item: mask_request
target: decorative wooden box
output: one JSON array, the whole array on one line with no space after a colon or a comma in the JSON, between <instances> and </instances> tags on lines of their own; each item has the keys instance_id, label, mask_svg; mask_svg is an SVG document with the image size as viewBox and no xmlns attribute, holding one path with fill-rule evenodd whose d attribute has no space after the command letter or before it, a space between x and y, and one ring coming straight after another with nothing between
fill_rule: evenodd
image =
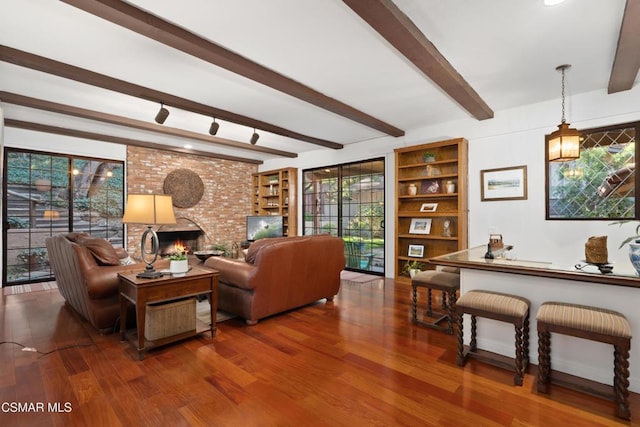
<instances>
[{"instance_id":1,"label":"decorative wooden box","mask_svg":"<svg viewBox=\"0 0 640 427\"><path fill-rule=\"evenodd\" d=\"M147 305L145 320L145 339L151 341L195 330L196 328L196 298L187 298L187 299L163 303L151 304Z\"/></svg>"}]
</instances>

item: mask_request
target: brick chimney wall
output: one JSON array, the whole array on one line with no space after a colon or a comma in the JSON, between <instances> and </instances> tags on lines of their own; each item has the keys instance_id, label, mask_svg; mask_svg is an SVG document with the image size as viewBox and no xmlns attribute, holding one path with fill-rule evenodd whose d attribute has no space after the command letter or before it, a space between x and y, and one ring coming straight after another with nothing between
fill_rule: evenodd
<instances>
[{"instance_id":1,"label":"brick chimney wall","mask_svg":"<svg viewBox=\"0 0 640 427\"><path fill-rule=\"evenodd\" d=\"M127 148L127 192L133 194L163 194L164 180L169 173L177 169L188 169L198 174L204 183L204 193L199 203L189 208L174 207L176 218L185 217L190 219L202 228L206 234L205 244L226 244L230 249L232 243L246 240L246 217L251 211L251 174L257 172L257 165L227 160L201 157L194 155L182 154L132 146ZM127 251L137 259L140 255L140 239L145 227L134 225L127 225Z\"/></svg>"}]
</instances>

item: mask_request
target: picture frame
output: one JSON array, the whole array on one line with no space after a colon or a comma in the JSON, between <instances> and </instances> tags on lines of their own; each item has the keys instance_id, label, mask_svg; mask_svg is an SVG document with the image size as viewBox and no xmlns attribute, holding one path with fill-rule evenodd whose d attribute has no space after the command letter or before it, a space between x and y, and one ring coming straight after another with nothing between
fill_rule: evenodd
<instances>
[{"instance_id":1,"label":"picture frame","mask_svg":"<svg viewBox=\"0 0 640 427\"><path fill-rule=\"evenodd\" d=\"M422 212L436 212L438 204L439 203L423 203L419 211Z\"/></svg>"},{"instance_id":2,"label":"picture frame","mask_svg":"<svg viewBox=\"0 0 640 427\"><path fill-rule=\"evenodd\" d=\"M435 180L434 179L430 180L422 180L421 184L420 193L421 194L436 194L440 193L440 184L439 180Z\"/></svg>"},{"instance_id":3,"label":"picture frame","mask_svg":"<svg viewBox=\"0 0 640 427\"><path fill-rule=\"evenodd\" d=\"M422 258L424 255L424 245L414 245L410 244L408 248L408 254L407 252L408 257Z\"/></svg>"},{"instance_id":4,"label":"picture frame","mask_svg":"<svg viewBox=\"0 0 640 427\"><path fill-rule=\"evenodd\" d=\"M527 200L527 169L526 165L492 169L481 170L481 201Z\"/></svg>"},{"instance_id":5,"label":"picture frame","mask_svg":"<svg viewBox=\"0 0 640 427\"><path fill-rule=\"evenodd\" d=\"M412 218L409 230L409 234L430 234L431 229L432 219L430 218Z\"/></svg>"}]
</instances>

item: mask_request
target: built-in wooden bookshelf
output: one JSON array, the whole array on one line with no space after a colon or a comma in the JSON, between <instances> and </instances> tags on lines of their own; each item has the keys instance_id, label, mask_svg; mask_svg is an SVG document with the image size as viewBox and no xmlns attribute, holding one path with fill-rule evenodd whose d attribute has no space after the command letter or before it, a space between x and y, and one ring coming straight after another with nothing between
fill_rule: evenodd
<instances>
[{"instance_id":1,"label":"built-in wooden bookshelf","mask_svg":"<svg viewBox=\"0 0 640 427\"><path fill-rule=\"evenodd\" d=\"M252 174L253 186L253 204L252 209L253 215L283 215L284 229L283 231L285 236L297 236L297 199L296 195L297 183L297 168L285 168L281 169Z\"/></svg>"},{"instance_id":2,"label":"built-in wooden bookshelf","mask_svg":"<svg viewBox=\"0 0 640 427\"><path fill-rule=\"evenodd\" d=\"M409 275L402 272L407 262L414 260L423 263L422 270L436 268L427 263L429 258L467 248L468 242L468 206L467 202L468 144L465 139L461 138L395 149L396 196L395 251L395 279L401 281L410 281Z\"/></svg>"}]
</instances>

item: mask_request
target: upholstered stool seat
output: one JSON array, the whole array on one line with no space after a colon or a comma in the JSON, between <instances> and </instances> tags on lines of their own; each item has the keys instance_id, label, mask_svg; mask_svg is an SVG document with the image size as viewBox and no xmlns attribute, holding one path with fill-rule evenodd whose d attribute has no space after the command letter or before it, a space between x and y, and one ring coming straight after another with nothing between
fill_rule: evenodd
<instances>
[{"instance_id":1,"label":"upholstered stool seat","mask_svg":"<svg viewBox=\"0 0 640 427\"><path fill-rule=\"evenodd\" d=\"M529 315L530 303L527 299L517 296L481 290L473 290L466 293L459 298L456 305L458 331L457 336L457 354L456 363L460 366L464 366L468 357L473 357L498 366L515 368L514 385L522 385L524 372L529 362L528 352L529 340ZM487 351L479 352L477 348L476 335L477 331L476 316L492 319L513 324L515 329L515 358L507 358ZM465 349L463 341L463 316L466 313L471 315L471 338L469 346Z\"/></svg>"},{"instance_id":2,"label":"upholstered stool seat","mask_svg":"<svg viewBox=\"0 0 640 427\"><path fill-rule=\"evenodd\" d=\"M539 361L537 387L538 391L544 393L548 392L548 385L553 379L550 362L551 356L550 338L552 332L591 340L614 345L614 364L613 397L616 404L616 416L630 421L630 413L628 397L629 375L629 356L631 337L631 328L625 316L617 312L601 308L558 302L545 302L540 308L537 314L538 344ZM563 385L573 388L578 388L573 383L564 381ZM579 389L586 389L582 384Z\"/></svg>"},{"instance_id":3,"label":"upholstered stool seat","mask_svg":"<svg viewBox=\"0 0 640 427\"><path fill-rule=\"evenodd\" d=\"M456 303L456 294L460 287L460 277L458 269L447 267L440 267L435 270L423 271L417 274L413 277L411 282L412 288L412 322L443 331L449 334L453 334L453 309ZM432 289L442 291L442 307L447 311L444 313L436 312L437 318L432 322L422 319L418 319L417 313L418 293L418 287L426 287L427 297L427 306L425 314L428 317L434 317L434 312L432 308ZM439 324L444 320L448 321L446 327Z\"/></svg>"}]
</instances>

